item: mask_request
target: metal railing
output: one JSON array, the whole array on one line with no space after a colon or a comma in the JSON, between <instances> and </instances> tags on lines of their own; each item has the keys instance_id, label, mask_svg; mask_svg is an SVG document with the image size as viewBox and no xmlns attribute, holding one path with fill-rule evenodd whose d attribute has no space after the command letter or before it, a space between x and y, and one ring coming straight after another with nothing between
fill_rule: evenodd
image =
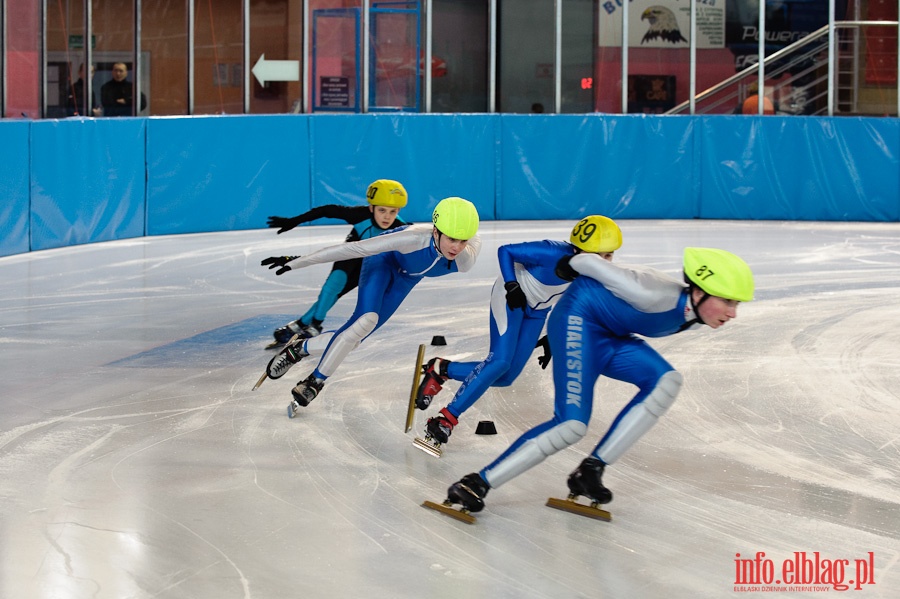
<instances>
[{"instance_id":1,"label":"metal railing","mask_svg":"<svg viewBox=\"0 0 900 599\"><path fill-rule=\"evenodd\" d=\"M860 28L868 26L898 26L898 21L839 21L834 23L836 36L834 51L835 66L833 80L829 80L829 25L824 26L801 39L765 57L763 62L766 85L766 94L777 100L776 112L780 114L824 115L829 113L850 114L856 112L859 87L860 55ZM759 80L759 65L752 64L734 75L697 94L693 101L695 114L730 114L749 94L756 93L753 87ZM683 114L691 108L690 99L665 112L670 115ZM830 108L828 101L829 93L835 101Z\"/></svg>"}]
</instances>

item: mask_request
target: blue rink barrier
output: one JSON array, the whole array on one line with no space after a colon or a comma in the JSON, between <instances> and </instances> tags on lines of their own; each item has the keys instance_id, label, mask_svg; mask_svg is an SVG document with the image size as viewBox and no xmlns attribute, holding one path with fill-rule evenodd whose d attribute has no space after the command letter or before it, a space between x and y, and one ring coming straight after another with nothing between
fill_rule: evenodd
<instances>
[{"instance_id":1,"label":"blue rink barrier","mask_svg":"<svg viewBox=\"0 0 900 599\"><path fill-rule=\"evenodd\" d=\"M570 220L596 212L618 219L739 219L900 221L900 122L896 118L739 116L436 114L368 114L364 115L281 115L0 121L0 191L4 197L0 213L0 255L91 242L140 236L263 228L269 215L291 216L323 204L359 205L368 182L381 178L399 179L408 189L411 201L401 214L409 221L426 222L439 199L457 194L476 203L483 220Z\"/></svg>"}]
</instances>

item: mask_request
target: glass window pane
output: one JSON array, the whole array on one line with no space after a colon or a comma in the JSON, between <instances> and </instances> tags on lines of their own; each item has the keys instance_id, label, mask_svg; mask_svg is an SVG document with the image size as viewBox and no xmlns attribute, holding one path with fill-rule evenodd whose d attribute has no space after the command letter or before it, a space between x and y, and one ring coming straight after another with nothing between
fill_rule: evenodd
<instances>
[{"instance_id":1,"label":"glass window pane","mask_svg":"<svg viewBox=\"0 0 900 599\"><path fill-rule=\"evenodd\" d=\"M42 111L40 90L42 70L40 60L41 26L39 3L30 0L7 0L6 28L7 94L6 116L11 117L42 118Z\"/></svg>"},{"instance_id":2,"label":"glass window pane","mask_svg":"<svg viewBox=\"0 0 900 599\"><path fill-rule=\"evenodd\" d=\"M546 0L519 0L499 4L498 37L498 97L497 108L499 112L514 113L551 112L555 110L554 66L555 62L554 31L555 12L554 3Z\"/></svg>"},{"instance_id":3,"label":"glass window pane","mask_svg":"<svg viewBox=\"0 0 900 599\"><path fill-rule=\"evenodd\" d=\"M142 92L146 95L148 102L148 110L143 114L156 115L188 115L188 77L187 12L185 0L143 0L142 5L141 34L141 47L142 55L146 56L146 69L142 76L146 75L147 84L142 86Z\"/></svg>"},{"instance_id":4,"label":"glass window pane","mask_svg":"<svg viewBox=\"0 0 900 599\"><path fill-rule=\"evenodd\" d=\"M336 3L320 0L310 2L311 19L310 86L312 96L311 103L313 111L361 111L361 59L362 12L360 7L334 7Z\"/></svg>"},{"instance_id":5,"label":"glass window pane","mask_svg":"<svg viewBox=\"0 0 900 599\"><path fill-rule=\"evenodd\" d=\"M596 46L595 34L597 19L596 7L597 3L592 0L564 0L562 6L562 33L561 56L562 71L561 86L561 113L586 113L593 111L593 90L594 50Z\"/></svg>"},{"instance_id":6,"label":"glass window pane","mask_svg":"<svg viewBox=\"0 0 900 599\"><path fill-rule=\"evenodd\" d=\"M93 59L96 66L95 84L99 86L99 95L104 117L134 116L140 114L146 114L149 65L146 64L146 52L141 65L141 92L137 107L135 101L135 63L134 50L135 38L134 33L135 21L133 4L118 2L114 4L103 0L92 0L92 24L95 41Z\"/></svg>"},{"instance_id":7,"label":"glass window pane","mask_svg":"<svg viewBox=\"0 0 900 599\"><path fill-rule=\"evenodd\" d=\"M257 64L265 68L258 76L251 76L250 113L276 113L299 112L301 95L302 27L303 23L302 0L250 0L250 70ZM259 62L264 54L266 63Z\"/></svg>"},{"instance_id":8,"label":"glass window pane","mask_svg":"<svg viewBox=\"0 0 900 599\"><path fill-rule=\"evenodd\" d=\"M418 110L421 93L420 61L418 9L416 2L407 4L413 8L408 8L406 3L376 3L375 7L384 4L385 8L372 8L370 21L371 89L369 111L386 110Z\"/></svg>"},{"instance_id":9,"label":"glass window pane","mask_svg":"<svg viewBox=\"0 0 900 599\"><path fill-rule=\"evenodd\" d=\"M195 98L194 114L243 114L243 37L242 0L220 0L216 2L198 2L195 17L195 70L194 74Z\"/></svg>"},{"instance_id":10,"label":"glass window pane","mask_svg":"<svg viewBox=\"0 0 900 599\"><path fill-rule=\"evenodd\" d=\"M486 112L488 108L488 16L489 6L487 0L433 0L432 41L432 112Z\"/></svg>"},{"instance_id":11,"label":"glass window pane","mask_svg":"<svg viewBox=\"0 0 900 599\"><path fill-rule=\"evenodd\" d=\"M87 88L84 72L85 49L84 40L84 5L80 0L70 1L59 0L47 14L47 42L46 65L47 86L46 90L47 118L60 118L68 116L99 116L100 110L99 101L96 88L92 90L93 100L89 108L85 103Z\"/></svg>"}]
</instances>

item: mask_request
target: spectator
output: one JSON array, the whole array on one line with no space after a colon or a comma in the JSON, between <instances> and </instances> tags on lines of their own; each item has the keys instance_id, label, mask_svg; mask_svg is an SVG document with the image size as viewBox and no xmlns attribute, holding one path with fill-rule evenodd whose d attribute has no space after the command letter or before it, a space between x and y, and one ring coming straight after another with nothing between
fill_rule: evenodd
<instances>
[{"instance_id":1,"label":"spectator","mask_svg":"<svg viewBox=\"0 0 900 599\"><path fill-rule=\"evenodd\" d=\"M90 111L87 110L85 101L86 87L84 76L84 62L79 67L78 76L78 80L70 86L69 93L67 97L67 116L90 116L97 117L102 115L102 109L97 101L96 88L92 86L91 93ZM91 80L93 81L95 70L94 65L91 65Z\"/></svg>"},{"instance_id":2,"label":"spectator","mask_svg":"<svg viewBox=\"0 0 900 599\"><path fill-rule=\"evenodd\" d=\"M127 64L121 62L113 63L112 75L113 79L104 84L101 89L101 98L104 115L109 116L134 116L133 83L127 80L128 72ZM140 111L144 110L146 106L146 98L142 92Z\"/></svg>"}]
</instances>

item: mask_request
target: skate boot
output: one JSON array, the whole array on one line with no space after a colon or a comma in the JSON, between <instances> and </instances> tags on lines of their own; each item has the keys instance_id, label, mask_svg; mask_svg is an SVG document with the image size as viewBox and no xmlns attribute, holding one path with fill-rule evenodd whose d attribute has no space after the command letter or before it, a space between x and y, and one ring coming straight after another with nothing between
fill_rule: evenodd
<instances>
[{"instance_id":1,"label":"skate boot","mask_svg":"<svg viewBox=\"0 0 900 599\"><path fill-rule=\"evenodd\" d=\"M286 343L296 334L302 339L311 338L320 334L322 330L322 326L321 321L313 320L311 324L307 325L303 324L300 320L295 320L282 327L277 328L273 333L276 344L282 344Z\"/></svg>"},{"instance_id":2,"label":"skate boot","mask_svg":"<svg viewBox=\"0 0 900 599\"><path fill-rule=\"evenodd\" d=\"M480 512L484 507L484 503L483 499L487 494L490 487L482 478L478 473L471 473L466 475L459 481L449 487L447 501L453 504L461 504L463 508L469 512Z\"/></svg>"},{"instance_id":3,"label":"skate boot","mask_svg":"<svg viewBox=\"0 0 900 599\"><path fill-rule=\"evenodd\" d=\"M297 410L308 405L318 394L324 386L324 381L316 378L314 374L310 374L307 378L297 384L292 391L293 400L288 408L288 414L290 418L293 418Z\"/></svg>"},{"instance_id":4,"label":"skate boot","mask_svg":"<svg viewBox=\"0 0 900 599\"><path fill-rule=\"evenodd\" d=\"M602 461L592 456L585 459L570 475L568 479L568 486L570 490L571 496L584 496L597 504L606 504L612 500L612 492L602 484L602 475L604 471L605 465Z\"/></svg>"},{"instance_id":5,"label":"skate boot","mask_svg":"<svg viewBox=\"0 0 900 599\"><path fill-rule=\"evenodd\" d=\"M282 377L291 367L309 354L303 347L303 339L298 337L289 343L275 356L270 361L266 369L267 376L273 380Z\"/></svg>"},{"instance_id":6,"label":"skate boot","mask_svg":"<svg viewBox=\"0 0 900 599\"><path fill-rule=\"evenodd\" d=\"M436 395L441 391L443 383L449 378L447 369L450 362L436 357L428 361L423 367L424 377L417 390L416 401L416 407L421 410L427 409Z\"/></svg>"},{"instance_id":7,"label":"skate boot","mask_svg":"<svg viewBox=\"0 0 900 599\"><path fill-rule=\"evenodd\" d=\"M447 443L454 427L458 422L457 418L452 415L446 408L443 408L437 416L428 419L426 425L426 432L427 436L441 444Z\"/></svg>"}]
</instances>

